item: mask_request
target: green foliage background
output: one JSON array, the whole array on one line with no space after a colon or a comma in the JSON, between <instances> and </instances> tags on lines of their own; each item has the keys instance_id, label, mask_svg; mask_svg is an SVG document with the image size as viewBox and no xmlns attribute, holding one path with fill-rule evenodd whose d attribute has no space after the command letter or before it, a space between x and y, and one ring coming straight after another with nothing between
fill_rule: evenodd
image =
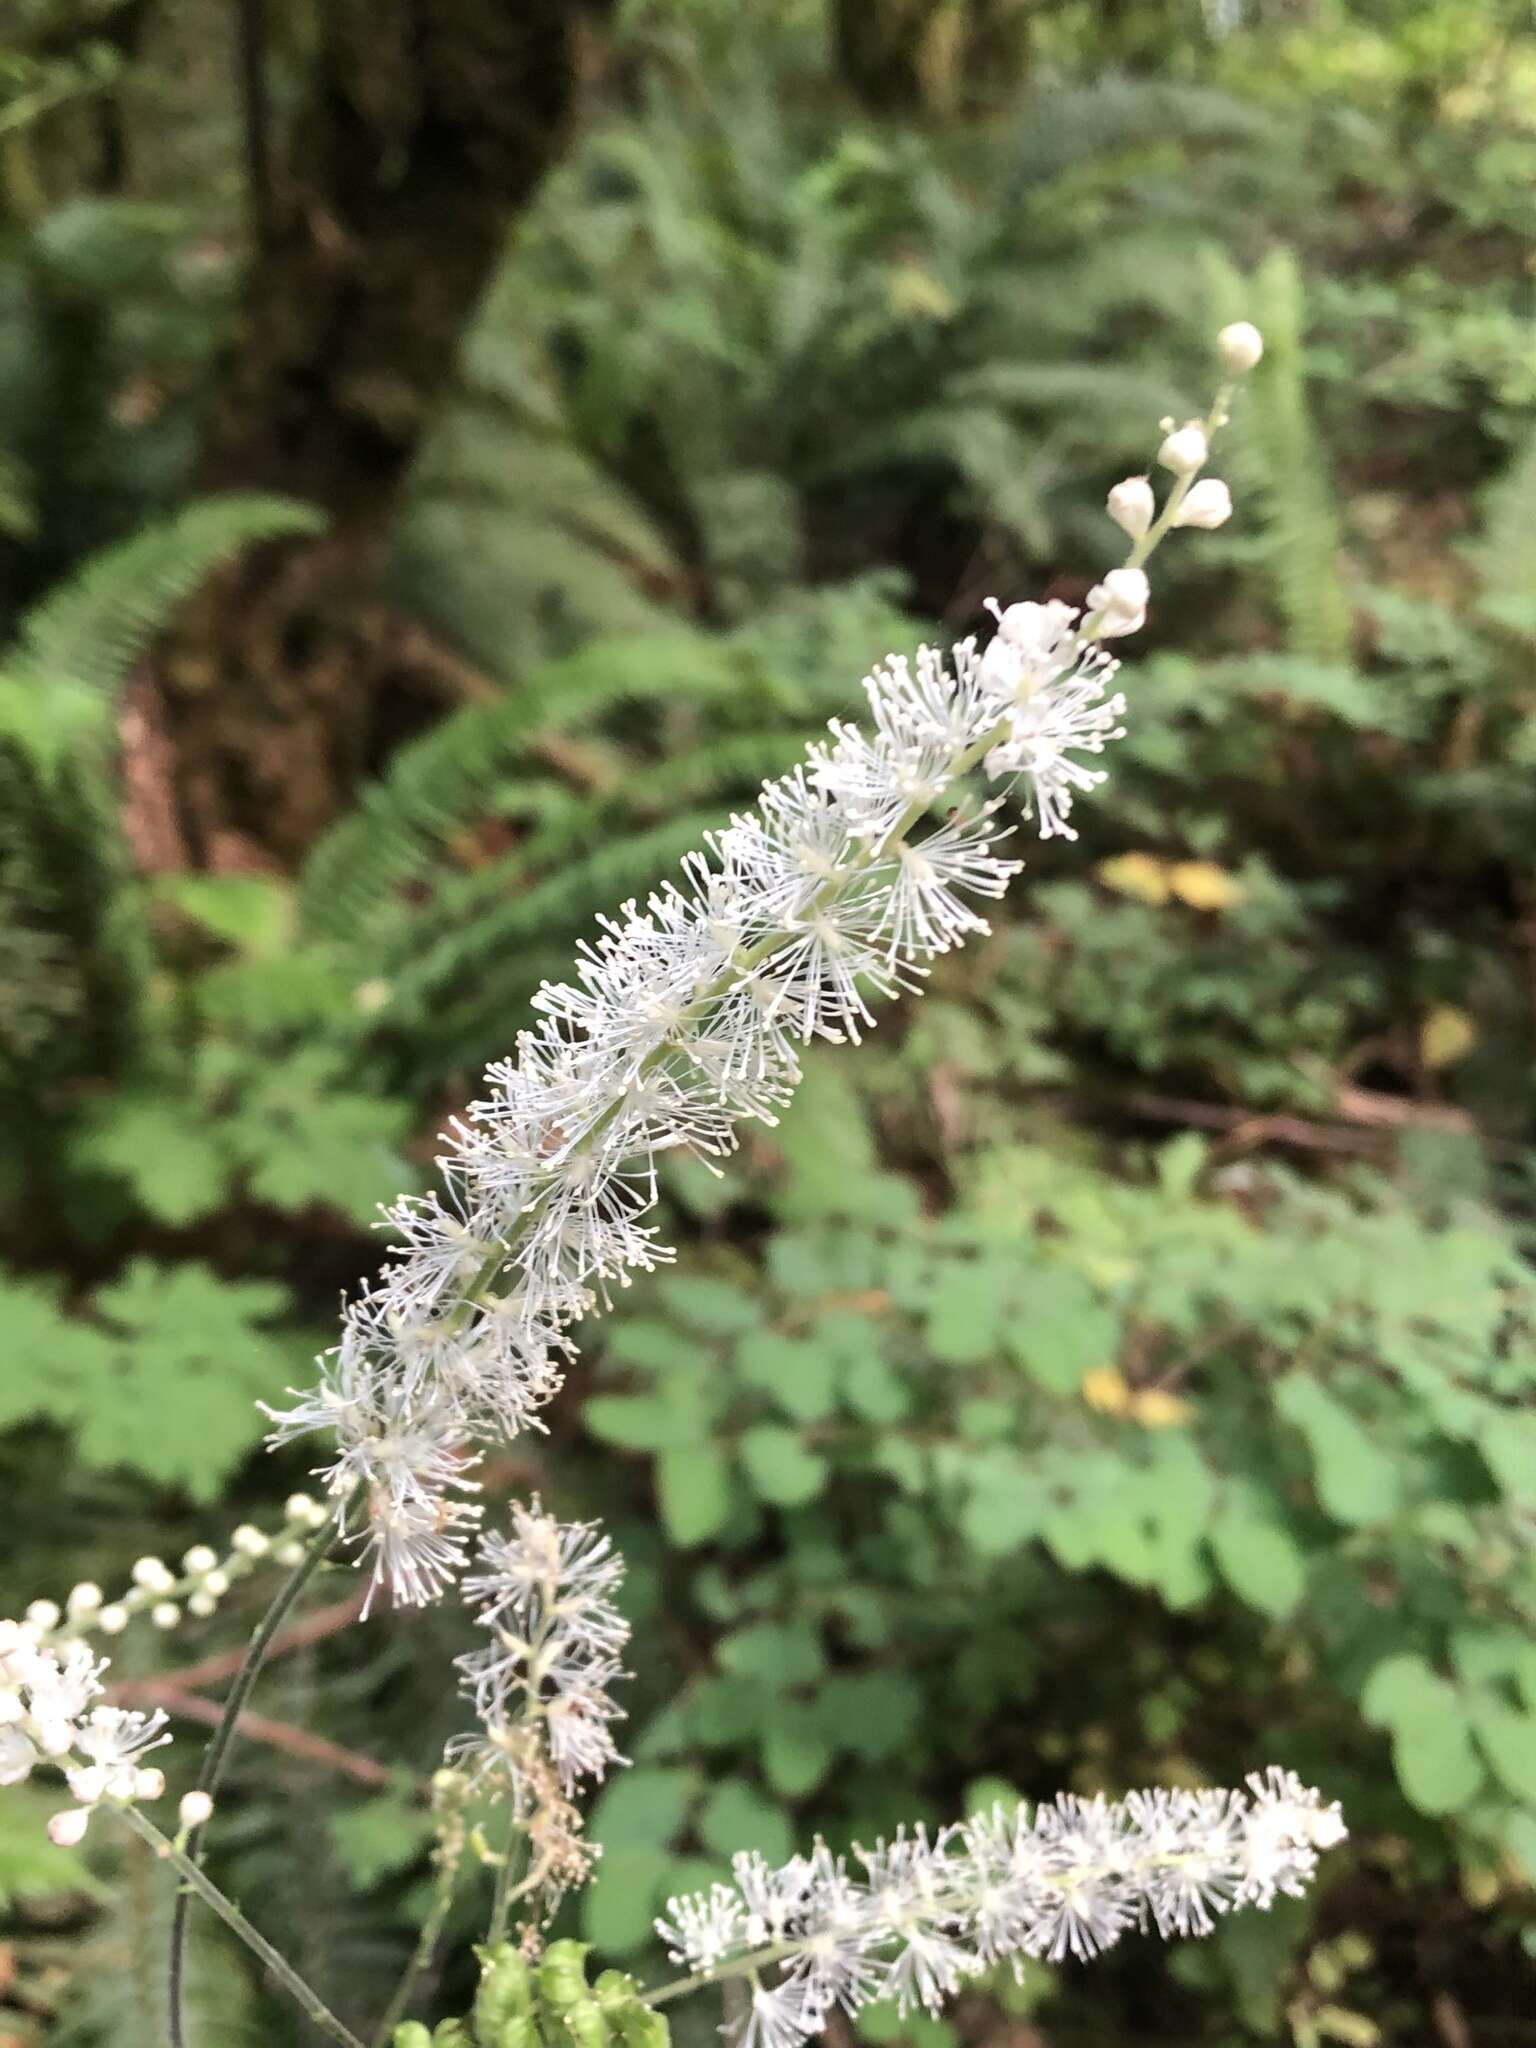
<instances>
[{"instance_id":1,"label":"green foliage background","mask_svg":"<svg viewBox=\"0 0 1536 2048\"><path fill-rule=\"evenodd\" d=\"M674 1168L665 1195L684 1258L596 1327L548 1435L491 1462L487 1486L606 1516L632 1564L631 1768L597 1802L603 1868L572 1921L610 1959L652 1969L651 1912L742 1847L840 1840L1005 1793L1227 1780L1276 1759L1343 1799L1353 1832L1312 1899L1192 1945L991 1987L943 2023L868 2016L870 2038L952 2043L1525 2043L1536 1928L1536 1096L1536 327L1536 51L1520 8L1467 0L1318 5L742 5L650 0L593 19L576 122L507 237L376 513L210 473L198 450L252 336L235 311L262 258L240 226L242 146L224 52L194 8L25 1L0 54L0 1423L5 1611L220 1533L303 1479L303 1455L263 1458L258 1401L305 1377L344 1287L375 1261L374 1205L429 1174L433 1139L596 912L648 886L836 712L883 651L977 626L988 593L1080 595L1114 553L1102 495L1206 389L1210 333L1248 316L1269 342L1222 457L1239 516L1161 560L1151 626L1128 666L1132 729L1075 846L1038 846L994 933L866 1047L814 1059L794 1111L716 1177ZM454 1724L451 1612L323 1635L273 1664L261 1708L334 1744L329 1759L246 1742L216 1852L222 1877L342 2012L377 2013L427 1897L424 1779ZM158 2043L162 1876L96 1829L83 1855L47 1847L34 1791L0 1801L0 2043ZM302 577L343 551L335 793L290 830L283 798L312 768L259 668L301 666L318 626ZM220 787L245 691L268 721L251 793L156 856L142 790ZM192 1974L199 2041L296 2039L237 1956L206 1934ZM214 1621L116 1648L121 1676L165 1677L238 1639L259 1585ZM379 629L432 688L392 695L369 651ZM269 54L295 104L316 49L299 31ZM300 593L271 654L263 607L294 563ZM476 1915L468 1902L438 1994L454 2010ZM191 123L175 150L139 145L170 95Z\"/></svg>"}]
</instances>

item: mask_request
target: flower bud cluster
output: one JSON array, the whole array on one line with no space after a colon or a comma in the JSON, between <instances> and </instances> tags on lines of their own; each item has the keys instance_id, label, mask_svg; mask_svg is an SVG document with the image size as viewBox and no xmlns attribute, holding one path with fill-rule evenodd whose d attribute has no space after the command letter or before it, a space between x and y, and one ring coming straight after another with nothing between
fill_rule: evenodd
<instances>
[{"instance_id":1,"label":"flower bud cluster","mask_svg":"<svg viewBox=\"0 0 1536 2048\"><path fill-rule=\"evenodd\" d=\"M331 1511L306 1494L296 1493L286 1501L284 1523L270 1536L249 1523L234 1529L222 1554L207 1544L193 1545L183 1556L179 1572L154 1554L141 1557L132 1568L129 1587L109 1601L94 1582L80 1582L70 1590L62 1610L53 1601L37 1600L27 1609L27 1626L40 1642L63 1642L97 1633L112 1636L122 1633L136 1616L147 1615L153 1625L168 1632L178 1626L186 1613L200 1619L211 1616L233 1584L267 1560L286 1567L298 1563L307 1539L331 1519Z\"/></svg>"},{"instance_id":2,"label":"flower bud cluster","mask_svg":"<svg viewBox=\"0 0 1536 2048\"><path fill-rule=\"evenodd\" d=\"M1153 1927L1162 1937L1209 1935L1220 1916L1245 1905L1267 1910L1279 1894L1302 1895L1320 1855L1347 1833L1337 1805L1327 1805L1290 1772L1274 1767L1248 1777L1246 1791L1140 1791L1117 1803L1066 1794L1035 1809L998 1807L932 1839L920 1828L842 1858L818 1841L811 1854L774 1869L753 1851L733 1859L734 1883L671 1901L657 1928L674 1960L703 1977L741 1968L752 1976L752 2001L739 2036L741 2048L797 2048L839 2010L849 2015L880 1999L937 2014L971 1979L1004 1962L1021 1975L1025 1957L1088 1960L1134 1929Z\"/></svg>"},{"instance_id":3,"label":"flower bud cluster","mask_svg":"<svg viewBox=\"0 0 1536 2048\"><path fill-rule=\"evenodd\" d=\"M0 1786L24 1782L39 1764L52 1764L62 1772L77 1805L52 1816L49 1836L60 1846L73 1846L83 1839L91 1810L102 1801L118 1804L161 1798L166 1787L162 1771L142 1761L148 1752L169 1741L163 1712L145 1714L101 1704L105 1665L79 1640L56 1647L40 1641L36 1622L0 1621Z\"/></svg>"}]
</instances>

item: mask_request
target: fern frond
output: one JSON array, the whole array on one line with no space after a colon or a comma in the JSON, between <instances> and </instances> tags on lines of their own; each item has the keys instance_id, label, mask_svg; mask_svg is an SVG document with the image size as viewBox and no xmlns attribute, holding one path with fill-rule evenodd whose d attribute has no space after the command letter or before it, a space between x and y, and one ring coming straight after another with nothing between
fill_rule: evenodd
<instances>
[{"instance_id":1,"label":"fern frond","mask_svg":"<svg viewBox=\"0 0 1536 2048\"><path fill-rule=\"evenodd\" d=\"M240 495L209 498L192 504L174 517L100 554L23 619L18 639L0 665L7 680L21 688L42 688L62 682L83 686L103 699L113 694L151 639L216 566L253 542L320 531L324 521L313 508L278 496Z\"/></svg>"},{"instance_id":2,"label":"fern frond","mask_svg":"<svg viewBox=\"0 0 1536 2048\"><path fill-rule=\"evenodd\" d=\"M300 909L305 926L318 935L344 938L360 930L388 898L442 855L453 835L487 808L504 779L525 765L529 743L541 732L554 733L594 719L617 706L718 697L730 690L734 675L719 643L679 630L627 640L593 642L579 653L546 665L505 696L462 708L395 755L386 775L314 849L300 879Z\"/></svg>"},{"instance_id":3,"label":"fern frond","mask_svg":"<svg viewBox=\"0 0 1536 2048\"><path fill-rule=\"evenodd\" d=\"M1233 420L1230 457L1239 479L1259 497L1266 530L1265 563L1290 650L1322 665L1343 666L1349 663L1353 637L1352 608L1341 577L1342 524L1328 466L1308 405L1303 348L1303 287L1295 257L1288 249L1274 249L1247 281L1223 258L1211 258L1210 271L1216 326L1238 319L1253 319L1265 336L1265 360L1246 388Z\"/></svg>"}]
</instances>

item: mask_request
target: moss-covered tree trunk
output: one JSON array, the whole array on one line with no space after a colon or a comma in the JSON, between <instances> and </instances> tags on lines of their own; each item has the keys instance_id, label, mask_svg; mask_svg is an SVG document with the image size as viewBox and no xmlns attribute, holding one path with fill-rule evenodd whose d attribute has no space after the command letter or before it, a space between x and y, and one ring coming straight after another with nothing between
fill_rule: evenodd
<instances>
[{"instance_id":1,"label":"moss-covered tree trunk","mask_svg":"<svg viewBox=\"0 0 1536 2048\"><path fill-rule=\"evenodd\" d=\"M377 573L402 479L435 403L451 376L457 344L511 225L566 140L579 95L587 38L610 0L229 0L229 60L240 76L252 247L242 312L210 403L197 482L201 489L287 490L331 513L328 537L261 557L189 613L154 676L177 763L175 800L190 859L219 869L292 863L399 735L419 724L444 691L426 639L382 594Z\"/></svg>"}]
</instances>

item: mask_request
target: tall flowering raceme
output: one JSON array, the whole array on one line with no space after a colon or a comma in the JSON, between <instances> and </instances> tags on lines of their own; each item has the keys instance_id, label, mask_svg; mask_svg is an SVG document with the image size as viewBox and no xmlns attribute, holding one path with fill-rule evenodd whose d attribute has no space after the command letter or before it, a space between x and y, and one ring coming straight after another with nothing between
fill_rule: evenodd
<instances>
[{"instance_id":1,"label":"tall flowering raceme","mask_svg":"<svg viewBox=\"0 0 1536 2048\"><path fill-rule=\"evenodd\" d=\"M543 1922L600 1851L584 1838L577 1800L616 1763L614 1690L630 1630L613 1602L624 1568L600 1529L514 1505L509 1532L480 1531L477 1467L485 1445L536 1426L572 1355L572 1326L670 1255L652 1221L665 1154L721 1159L750 1122L772 1124L795 1088L806 1045L860 1040L880 1001L920 989L933 961L988 928L985 911L1016 875L1008 801L1045 837L1073 837L1073 805L1105 779L1096 763L1127 715L1110 643L1141 627L1151 598L1144 563L1173 526L1217 527L1232 510L1226 485L1200 474L1232 393L1228 383L1203 421L1165 422L1157 461L1172 479L1161 508L1149 477L1124 479L1107 504L1132 547L1076 608L1056 601L997 607L991 638L887 659L866 680L867 724L840 722L643 903L630 901L582 947L571 982L540 986L536 1021L445 1136L442 1190L389 1211L395 1242L382 1275L350 1303L318 1388L276 1419L276 1442L320 1432L335 1442L324 1476L330 1511L296 1495L272 1553L296 1570L262 1622L174 1841L137 1810L165 1786L144 1755L164 1740L160 1721L100 1703L102 1668L80 1636L120 1631L142 1609L163 1628L205 1612L269 1546L256 1530L236 1531L227 1558L198 1547L179 1576L148 1558L117 1602L90 1585L0 1628L0 1784L56 1762L79 1803L55 1819L57 1838L78 1841L93 1805L111 1804L256 1953L319 2027L348 2048L361 2045L202 1872L194 1833L208 1817L228 1736L276 1623L337 1530L365 1545L375 1584L416 1605L456 1588L483 1639L457 1666L477 1727L451 1743L433 1783L438 1887L418 1948L375 2038L423 2048L426 2030L402 2018L442 1929L467 1848L498 1873L475 2013L433 2039L522 2048L567 2031L578 2048L666 2048L660 2005L705 1981L738 1974L751 1981L743 2048L796 2048L831 2017L881 1997L932 2011L992 1967L1097 1954L1132 1929L1201 1936L1226 1912L1301 1891L1344 1828L1337 1809L1274 1767L1239 1791L1139 1792L1116 1804L1065 1795L1033 1812L997 1810L931 1837L919 1828L841 1857L822 1845L778 1868L738 1856L731 1884L672 1902L658 1931L686 1976L649 1992L611 1971L587 1992L578 1945L556 1943L536 1969ZM1241 322L1218 338L1232 380L1259 361L1260 336ZM178 2048L185 1891L173 1933L169 2031ZM482 1803L505 1816L498 1848L469 1819ZM520 1904L522 1944L504 1938Z\"/></svg>"},{"instance_id":2,"label":"tall flowering raceme","mask_svg":"<svg viewBox=\"0 0 1536 2048\"><path fill-rule=\"evenodd\" d=\"M325 1480L344 1502L360 1489L377 1574L407 1604L438 1598L464 1568L476 1519L476 1446L530 1427L560 1382L572 1323L670 1255L652 1224L659 1158L674 1151L710 1160L731 1151L745 1122L772 1123L797 1084L805 1044L857 1040L876 1022L872 1001L919 989L932 961L988 926L977 905L1000 897L1022 864L1003 850L1011 834L1000 798L977 799L966 783L973 770L1018 797L1043 836L1070 836L1073 801L1104 779L1091 763L1122 730L1116 662L1099 643L1139 626L1147 603L1144 572L1126 567L1093 589L1086 615L1058 601L999 609L993 640L889 658L866 681L871 729L841 723L684 866L683 878L601 922L570 983L540 986L540 1027L522 1034L515 1056L488 1069L485 1093L446 1134L443 1192L401 1201L388 1215L399 1240L381 1278L351 1304L319 1390L279 1419L278 1438L330 1431L339 1445Z\"/></svg>"}]
</instances>

